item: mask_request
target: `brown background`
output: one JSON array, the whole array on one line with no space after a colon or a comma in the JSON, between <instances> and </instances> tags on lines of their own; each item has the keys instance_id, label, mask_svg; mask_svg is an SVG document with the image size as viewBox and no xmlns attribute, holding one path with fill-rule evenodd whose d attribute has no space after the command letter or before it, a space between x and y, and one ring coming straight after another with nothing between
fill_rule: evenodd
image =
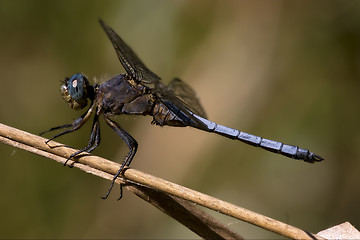
<instances>
[{"instance_id":1,"label":"brown background","mask_svg":"<svg viewBox=\"0 0 360 240\"><path fill-rule=\"evenodd\" d=\"M151 117L121 116L115 119L139 141L140 149L133 162L133 167L313 232L347 221L360 228L359 188L360 144L359 124L360 2L356 1L94 1L35 1L1 0L0 5L0 122L37 134L46 129L71 121L82 114L69 109L59 94L60 80L80 71L100 83L123 70L109 41L98 23L99 16L117 31L137 53L147 66L168 82L175 76L184 80L195 89L210 119L221 124L264 137L307 148L323 156L326 160L322 163L311 165L296 161L211 134L188 128L157 127L150 124ZM193 233L128 192L120 202L115 201L118 193L117 187L107 201L100 199L107 191L109 182L5 145L0 145L1 166L0 171L1 209L0 238L196 238ZM126 144L102 122L102 142L95 154L120 162L127 152ZM233 219L212 213L246 238L278 238L278 236ZM76 133L62 137L59 141L78 148L86 145L90 134L89 123Z\"/></svg>"}]
</instances>

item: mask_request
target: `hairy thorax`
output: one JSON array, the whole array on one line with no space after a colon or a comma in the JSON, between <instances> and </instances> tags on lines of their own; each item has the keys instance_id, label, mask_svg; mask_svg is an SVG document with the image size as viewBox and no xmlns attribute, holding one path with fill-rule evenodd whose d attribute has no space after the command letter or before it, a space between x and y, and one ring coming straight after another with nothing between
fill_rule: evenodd
<instances>
[{"instance_id":1,"label":"hairy thorax","mask_svg":"<svg viewBox=\"0 0 360 240\"><path fill-rule=\"evenodd\" d=\"M138 84L127 75L125 74L121 74L114 77L108 81L99 86L97 90L97 106L106 114L116 115L125 114L137 114L146 115L151 114L154 104L155 100L153 94L152 95L144 85Z\"/></svg>"}]
</instances>

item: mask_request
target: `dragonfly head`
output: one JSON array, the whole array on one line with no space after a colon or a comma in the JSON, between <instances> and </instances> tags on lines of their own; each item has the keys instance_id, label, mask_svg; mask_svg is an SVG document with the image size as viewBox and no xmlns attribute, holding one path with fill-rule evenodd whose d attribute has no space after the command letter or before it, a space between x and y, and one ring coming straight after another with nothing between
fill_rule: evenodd
<instances>
[{"instance_id":1,"label":"dragonfly head","mask_svg":"<svg viewBox=\"0 0 360 240\"><path fill-rule=\"evenodd\" d=\"M88 98L93 101L94 95L94 90L93 86L90 85L87 79L84 75L80 73L76 73L70 78L66 78L60 88L63 99L68 103L70 107L76 110L82 109L82 108L86 107L88 103Z\"/></svg>"}]
</instances>

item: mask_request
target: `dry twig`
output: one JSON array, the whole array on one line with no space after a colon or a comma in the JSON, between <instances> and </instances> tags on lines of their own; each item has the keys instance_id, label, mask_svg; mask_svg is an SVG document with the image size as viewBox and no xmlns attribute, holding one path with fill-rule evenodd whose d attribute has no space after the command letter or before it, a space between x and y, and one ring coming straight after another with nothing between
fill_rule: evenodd
<instances>
[{"instance_id":1,"label":"dry twig","mask_svg":"<svg viewBox=\"0 0 360 240\"><path fill-rule=\"evenodd\" d=\"M232 204L173 183L153 176L134 169L126 169L122 177L116 183L126 183L126 188L138 196L152 204L190 229L200 236L206 239L242 239L239 235L235 233L195 206L193 203L195 203L213 210L252 224L281 235L295 239L314 239L315 235L309 233L300 229ZM57 142L51 141L51 147L44 143L46 139L2 124L0 124L0 141L7 144L45 157L63 163L65 162L66 158L77 150L67 147ZM111 180L113 175L117 172L120 166L119 164L100 157L83 154L73 164L73 166L92 174ZM322 237L316 236L317 240Z\"/></svg>"}]
</instances>

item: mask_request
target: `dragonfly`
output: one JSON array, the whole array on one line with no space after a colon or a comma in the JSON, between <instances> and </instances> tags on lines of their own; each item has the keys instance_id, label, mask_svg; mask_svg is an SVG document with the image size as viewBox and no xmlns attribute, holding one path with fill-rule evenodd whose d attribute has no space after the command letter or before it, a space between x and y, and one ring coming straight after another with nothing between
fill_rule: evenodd
<instances>
[{"instance_id":1,"label":"dragonfly","mask_svg":"<svg viewBox=\"0 0 360 240\"><path fill-rule=\"evenodd\" d=\"M91 153L100 143L100 130L99 117L103 115L105 122L118 134L128 147L129 151L118 171L114 176L110 187L104 199L108 197L113 187L115 181L130 164L134 157L138 148L138 142L115 121L111 119L111 116L124 114L149 115L153 117L151 123L159 126L190 127L213 133L257 147L295 159L311 163L323 161L322 157L307 150L299 147L260 137L218 124L209 120L194 91L188 84L179 79L175 78L167 85L162 82L160 77L147 68L137 55L120 37L116 32L99 18L101 26L110 40L122 65L126 72L115 76L100 85L91 85L85 75L81 73L76 73L69 78L65 78L60 88L62 97L69 105L73 109L77 110L85 108L90 101L90 105L85 113L71 123L51 128L41 134L60 129L66 129L46 141L47 144L52 140L61 136L79 130L89 119L94 114L90 139L87 146L70 155L64 163L65 166L70 159L84 152Z\"/></svg>"}]
</instances>

